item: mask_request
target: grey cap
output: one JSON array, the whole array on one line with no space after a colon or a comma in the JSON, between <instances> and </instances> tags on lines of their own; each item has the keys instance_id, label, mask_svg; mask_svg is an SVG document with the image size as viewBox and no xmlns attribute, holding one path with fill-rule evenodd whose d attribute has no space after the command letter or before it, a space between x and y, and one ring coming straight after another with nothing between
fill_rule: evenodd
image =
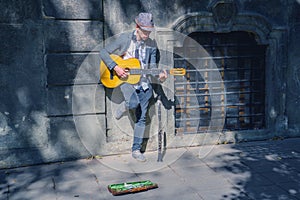
<instances>
[{"instance_id":1,"label":"grey cap","mask_svg":"<svg viewBox=\"0 0 300 200\"><path fill-rule=\"evenodd\" d=\"M151 13L140 13L135 19L135 23L142 29L148 31L153 31L155 30L152 15Z\"/></svg>"}]
</instances>

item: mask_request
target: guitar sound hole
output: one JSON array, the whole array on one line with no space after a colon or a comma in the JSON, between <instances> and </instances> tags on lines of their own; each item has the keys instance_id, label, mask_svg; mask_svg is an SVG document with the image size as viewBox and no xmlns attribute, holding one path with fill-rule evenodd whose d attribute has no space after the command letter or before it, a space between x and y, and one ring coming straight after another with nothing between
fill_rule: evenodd
<instances>
[{"instance_id":1,"label":"guitar sound hole","mask_svg":"<svg viewBox=\"0 0 300 200\"><path fill-rule=\"evenodd\" d=\"M130 69L129 68L125 68L125 70L128 74L130 71Z\"/></svg>"}]
</instances>

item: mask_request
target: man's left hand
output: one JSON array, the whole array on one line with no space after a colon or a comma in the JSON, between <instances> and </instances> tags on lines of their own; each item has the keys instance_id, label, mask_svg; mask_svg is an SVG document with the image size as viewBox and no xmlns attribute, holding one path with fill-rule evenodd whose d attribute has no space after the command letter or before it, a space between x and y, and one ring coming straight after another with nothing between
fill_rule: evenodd
<instances>
[{"instance_id":1,"label":"man's left hand","mask_svg":"<svg viewBox=\"0 0 300 200\"><path fill-rule=\"evenodd\" d=\"M159 78L160 82L164 82L167 78L167 74L166 70L163 70L163 72L159 74Z\"/></svg>"}]
</instances>

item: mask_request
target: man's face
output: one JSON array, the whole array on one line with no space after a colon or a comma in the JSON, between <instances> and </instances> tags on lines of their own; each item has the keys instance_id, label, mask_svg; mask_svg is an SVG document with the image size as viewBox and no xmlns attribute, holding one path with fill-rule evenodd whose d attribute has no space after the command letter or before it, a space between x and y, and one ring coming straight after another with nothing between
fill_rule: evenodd
<instances>
[{"instance_id":1,"label":"man's face","mask_svg":"<svg viewBox=\"0 0 300 200\"><path fill-rule=\"evenodd\" d=\"M138 27L136 28L137 32L137 40L141 40L146 41L148 39L151 32L151 31L142 30L142 29Z\"/></svg>"}]
</instances>

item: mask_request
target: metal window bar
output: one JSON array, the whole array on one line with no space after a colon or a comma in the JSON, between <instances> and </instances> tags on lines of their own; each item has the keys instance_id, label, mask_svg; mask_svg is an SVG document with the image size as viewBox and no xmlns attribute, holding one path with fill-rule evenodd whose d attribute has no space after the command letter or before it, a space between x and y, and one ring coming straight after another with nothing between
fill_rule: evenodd
<instances>
[{"instance_id":1,"label":"metal window bar","mask_svg":"<svg viewBox=\"0 0 300 200\"><path fill-rule=\"evenodd\" d=\"M174 57L175 67L185 67L187 72L186 79L178 77L175 78L174 86L175 88L175 97L178 101L175 110L175 124L176 134L181 133L186 134L207 132L210 120L217 119L211 116L212 111L211 98L218 98L220 101L220 105L214 105L214 109L220 109L222 115L226 113L224 130L264 129L265 116L264 111L265 102L264 99L265 94L264 85L264 66L265 50L266 46L262 45L257 45L252 36L250 38L248 33L233 33L241 37L245 37L244 40L235 43L230 41L231 35L226 36L225 34L221 35L210 33L210 37L203 37L201 33L193 39L205 39L211 43L202 45L210 54L217 65L218 69L211 69L208 60L211 58L203 57L190 57L186 58ZM223 83L226 88L226 92L219 92L221 88L212 88L213 83L220 83L220 81L211 81L209 77L217 72L221 74L223 79ZM196 59L202 63L199 70L189 66L189 60ZM185 47L182 51L187 51L195 53L192 46ZM200 112L200 116L194 111ZM221 116L216 118L223 118ZM229 37L229 43L227 41Z\"/></svg>"}]
</instances>

